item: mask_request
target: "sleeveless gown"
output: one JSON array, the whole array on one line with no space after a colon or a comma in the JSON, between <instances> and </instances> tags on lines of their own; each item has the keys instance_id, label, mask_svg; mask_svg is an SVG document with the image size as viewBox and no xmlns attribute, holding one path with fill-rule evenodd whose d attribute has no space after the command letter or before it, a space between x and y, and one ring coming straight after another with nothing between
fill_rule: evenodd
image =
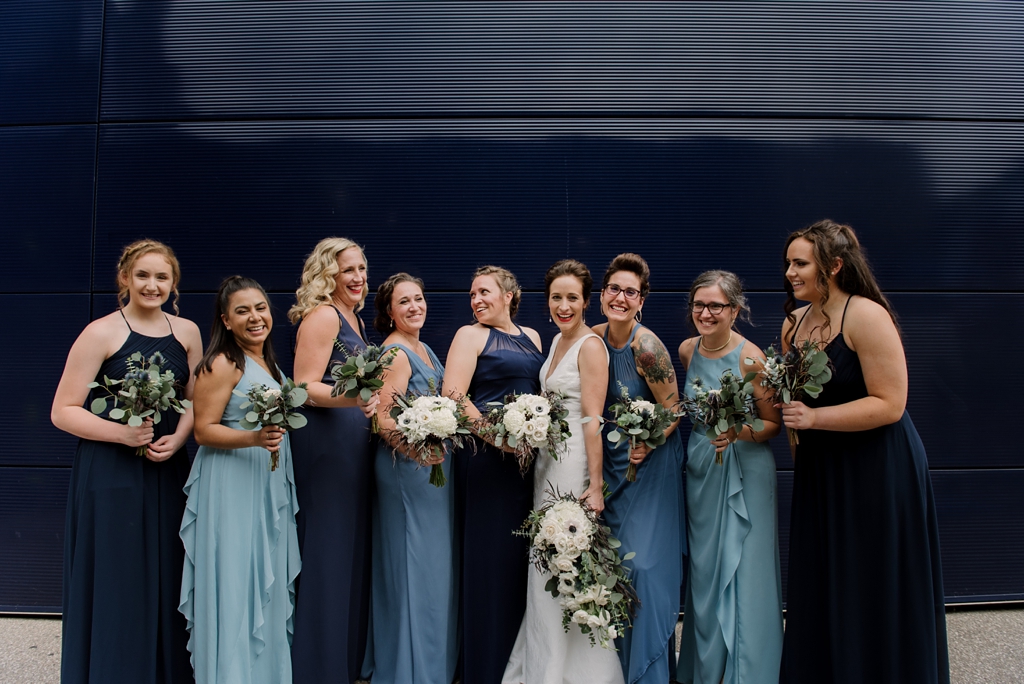
<instances>
[{"instance_id":1,"label":"sleeveless gown","mask_svg":"<svg viewBox=\"0 0 1024 684\"><path fill-rule=\"evenodd\" d=\"M454 498L451 484L438 488L429 483L430 466L424 467L391 449L384 440L379 440L375 456L376 488L373 515L373 544L372 623L374 652L381 656L374 661L373 684L450 684L454 676L457 654L457 588L455 584L454 539ZM404 345L390 345L384 349L398 347L408 356L412 369L408 390L420 394L428 394L430 378L438 391L442 385L444 369L434 352L424 344L433 368ZM450 472L450 458L442 464L447 478Z\"/></svg>"},{"instance_id":2,"label":"sleeveless gown","mask_svg":"<svg viewBox=\"0 0 1024 684\"><path fill-rule=\"evenodd\" d=\"M621 543L620 553L636 552L636 556L623 564L631 569L630 576L642 604L631 627L626 629L624 636L616 641L626 683L665 684L675 666L674 631L678 619L683 573L683 556L686 552L684 495L682 482L685 451L677 428L663 445L652 451L639 466L635 483L624 480L629 461L628 440L616 446L604 439L604 480L610 491L605 501L604 519ZM606 330L604 340L610 355L608 404L614 403L620 396L620 384L626 387L632 399L655 400L646 382L637 372L631 345L640 326L636 325L623 349L617 349L608 343Z\"/></svg>"},{"instance_id":3,"label":"sleeveless gown","mask_svg":"<svg viewBox=\"0 0 1024 684\"><path fill-rule=\"evenodd\" d=\"M293 628L294 588L300 564L295 518L297 507L289 438L287 433L280 444L278 469L270 471L270 453L260 446L235 449L199 448L185 489L188 501L180 532L186 555L179 608L188 622L189 644L197 684L276 684L292 680L290 645ZM280 386L261 366L247 358L244 373L234 388L245 393L256 382L278 390ZM237 430L246 411L238 407L245 399L232 394L220 423Z\"/></svg>"},{"instance_id":4,"label":"sleeveless gown","mask_svg":"<svg viewBox=\"0 0 1024 684\"><path fill-rule=\"evenodd\" d=\"M303 572L297 586L295 632L292 649L295 684L320 684L324 682L351 682L369 674L363 671L369 631L371 536L371 497L374 474L369 421L358 408L321 408L304 406L303 411L309 424L291 434L297 497L301 508L297 520ZM368 344L339 314L340 327L337 340L353 353L363 350ZM330 369L335 362L343 362L347 355L334 347L322 381L333 386Z\"/></svg>"},{"instance_id":5,"label":"sleeveless gown","mask_svg":"<svg viewBox=\"0 0 1024 684\"><path fill-rule=\"evenodd\" d=\"M567 634L562 627L562 610L558 602L543 588L549 578L530 567L526 610L503 681L508 684L620 684L623 680L622 671L615 652L590 644L589 638L580 631L578 625L572 624ZM539 508L547 497L550 486L563 493L583 494L589 481L588 466L583 434L580 373L578 359L583 342L590 337L599 339L596 335L590 334L578 340L566 351L550 377L546 377L562 336L558 334L552 344L548 357L540 371L542 391L559 391L564 393L571 435L557 461L544 452L536 459L533 498L533 508Z\"/></svg>"},{"instance_id":6,"label":"sleeveless gown","mask_svg":"<svg viewBox=\"0 0 1024 684\"><path fill-rule=\"evenodd\" d=\"M949 683L949 673L943 587L935 506L924 447L908 413L896 423L858 432L802 430L796 452L791 521L787 614L780 682L849 683ZM835 372L817 399L805 399L807 406L838 406L868 395L858 355L848 347L841 332L826 348Z\"/></svg>"},{"instance_id":7,"label":"sleeveless gown","mask_svg":"<svg viewBox=\"0 0 1024 684\"><path fill-rule=\"evenodd\" d=\"M136 454L136 448L113 443L79 439L69 487L64 548L61 681L66 683L129 684L192 682L185 623L177 608L184 555L177 532L186 501L182 490L190 467L185 447L159 464ZM120 349L102 363L96 381L102 383L104 376L119 380L127 374L127 358L139 351L148 359L157 350L164 356L164 370L172 370L178 382L187 382L190 372L186 350L172 334L156 338L132 331ZM154 428L154 441L175 431L180 415L169 409ZM85 405L106 393L94 388Z\"/></svg>"},{"instance_id":8,"label":"sleeveless gown","mask_svg":"<svg viewBox=\"0 0 1024 684\"><path fill-rule=\"evenodd\" d=\"M783 637L781 579L777 525L776 467L770 445L737 440L722 452L722 464L716 464L714 449L702 425L690 432L687 451L686 492L689 548L685 616L676 680L683 684L723 681L727 684L777 684ZM718 380L726 369L743 373L743 343L720 359L709 359L695 348L687 373L684 392L692 398L691 381L698 376L711 388L718 388Z\"/></svg>"},{"instance_id":9,"label":"sleeveless gown","mask_svg":"<svg viewBox=\"0 0 1024 684\"><path fill-rule=\"evenodd\" d=\"M460 615L462 638L460 658L462 684L496 684L500 682L514 644L525 609L528 571L528 540L513 535L533 509L533 468L521 476L516 458L478 440L478 451L461 450L454 455L454 463L457 529L460 543ZM537 393L539 389L539 371L545 358L523 331L514 336L491 328L485 348L479 356L468 394L482 414L488 412L487 401L501 401L509 393Z\"/></svg>"}]
</instances>

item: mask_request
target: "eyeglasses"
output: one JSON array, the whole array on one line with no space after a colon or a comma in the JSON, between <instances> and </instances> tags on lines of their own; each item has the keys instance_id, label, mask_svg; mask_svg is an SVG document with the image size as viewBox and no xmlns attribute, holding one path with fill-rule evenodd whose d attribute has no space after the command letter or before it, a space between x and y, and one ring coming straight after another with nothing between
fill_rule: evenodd
<instances>
[{"instance_id":1,"label":"eyeglasses","mask_svg":"<svg viewBox=\"0 0 1024 684\"><path fill-rule=\"evenodd\" d=\"M612 299L622 293L627 300L634 300L638 298L640 294L640 291L632 287L626 288L622 288L616 284L609 284L603 289Z\"/></svg>"},{"instance_id":2,"label":"eyeglasses","mask_svg":"<svg viewBox=\"0 0 1024 684\"><path fill-rule=\"evenodd\" d=\"M731 308L729 304L725 304L717 302L707 303L695 301L690 304L691 311L695 314L700 314L706 309L713 315L720 315L725 308Z\"/></svg>"}]
</instances>

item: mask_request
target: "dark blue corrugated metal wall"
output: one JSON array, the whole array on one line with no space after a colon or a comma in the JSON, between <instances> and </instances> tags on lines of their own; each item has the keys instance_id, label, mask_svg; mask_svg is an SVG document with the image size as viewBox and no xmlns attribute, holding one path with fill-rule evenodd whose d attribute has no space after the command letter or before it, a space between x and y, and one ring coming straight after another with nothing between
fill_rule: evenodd
<instances>
[{"instance_id":1,"label":"dark blue corrugated metal wall","mask_svg":"<svg viewBox=\"0 0 1024 684\"><path fill-rule=\"evenodd\" d=\"M745 332L764 346L775 339L780 323L780 249L787 232L824 216L854 224L902 318L911 376L910 409L927 445L939 508L947 597L954 602L1024 598L1024 456L1015 429L1020 408L1011 373L1024 345L1024 8L1014 3L796 3L146 2L87 0L7 0L0 7L0 308L5 324L0 353L10 395L0 421L0 610L55 610L59 605L64 502L74 440L49 426L48 408L67 348L87 321L112 309L113 265L121 245L146 234L172 244L184 264L183 312L208 328L210 293L224 275L244 271L272 289L279 313L278 346L286 354L290 337L284 317L306 253L323 235L344 234L365 243L374 282L401 268L425 277L432 307L426 338L442 355L455 328L469 320L465 292L474 266L493 261L514 269L527 289L521 320L552 336L540 290L545 267L564 255L580 258L598 273L619 250L637 250L651 261L654 291L644 317L672 350L687 333L682 308L689 282L701 269L735 269L747 282L758 327ZM780 528L786 541L792 464L780 443Z\"/></svg>"}]
</instances>

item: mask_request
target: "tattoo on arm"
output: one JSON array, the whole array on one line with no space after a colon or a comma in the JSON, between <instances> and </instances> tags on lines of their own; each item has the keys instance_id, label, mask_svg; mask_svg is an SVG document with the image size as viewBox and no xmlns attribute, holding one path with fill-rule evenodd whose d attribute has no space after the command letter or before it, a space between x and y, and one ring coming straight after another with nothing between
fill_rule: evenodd
<instances>
[{"instance_id":1,"label":"tattoo on arm","mask_svg":"<svg viewBox=\"0 0 1024 684\"><path fill-rule=\"evenodd\" d=\"M662 343L651 333L642 333L639 338L639 347L635 352L637 371L650 382L659 383L668 383L675 382L675 374L673 365L666 349Z\"/></svg>"}]
</instances>

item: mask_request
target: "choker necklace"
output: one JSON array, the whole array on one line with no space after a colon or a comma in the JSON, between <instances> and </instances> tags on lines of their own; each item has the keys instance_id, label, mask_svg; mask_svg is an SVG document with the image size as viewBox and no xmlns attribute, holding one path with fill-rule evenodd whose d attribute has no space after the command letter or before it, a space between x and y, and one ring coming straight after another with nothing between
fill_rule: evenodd
<instances>
[{"instance_id":1,"label":"choker necklace","mask_svg":"<svg viewBox=\"0 0 1024 684\"><path fill-rule=\"evenodd\" d=\"M254 359L264 359L265 354L257 355L259 356L250 353L246 351L242 352Z\"/></svg>"},{"instance_id":2,"label":"choker necklace","mask_svg":"<svg viewBox=\"0 0 1024 684\"><path fill-rule=\"evenodd\" d=\"M732 331L730 330L729 337L725 344L715 348L709 348L704 342L703 336L701 336L700 341L700 346L702 346L705 351L710 352L716 352L722 350L730 344L732 340Z\"/></svg>"}]
</instances>

